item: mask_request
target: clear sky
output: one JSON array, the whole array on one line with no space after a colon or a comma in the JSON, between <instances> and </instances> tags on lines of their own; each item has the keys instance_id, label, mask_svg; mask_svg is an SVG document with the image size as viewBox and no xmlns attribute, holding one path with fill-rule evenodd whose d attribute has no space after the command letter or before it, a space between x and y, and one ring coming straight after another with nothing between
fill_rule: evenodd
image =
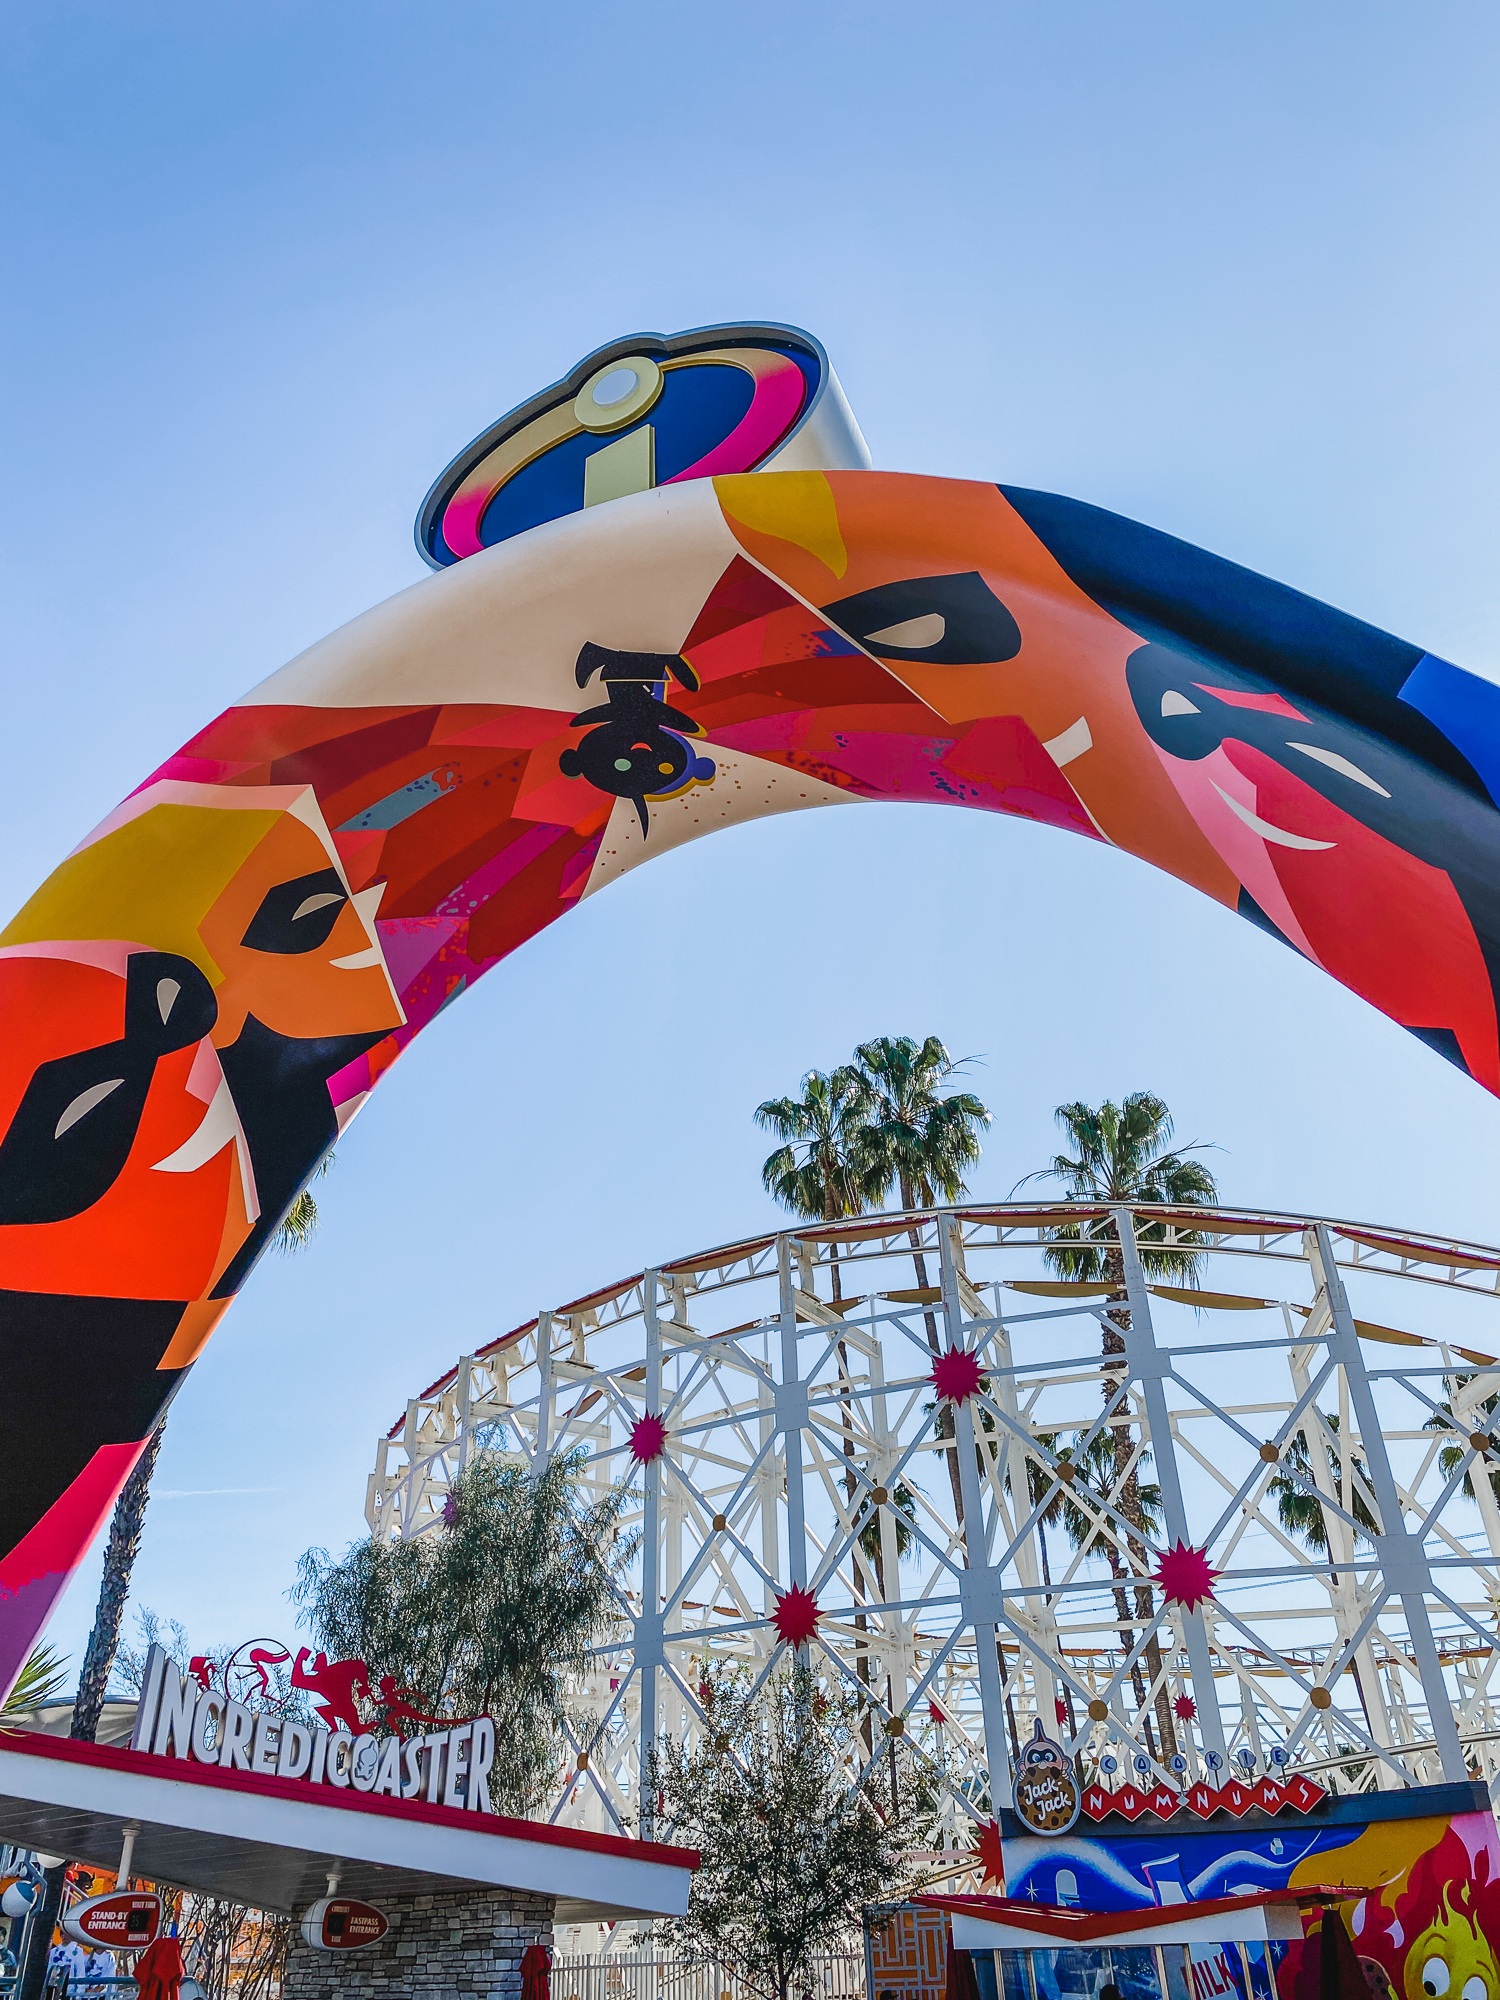
<instances>
[{"instance_id":1,"label":"clear sky","mask_svg":"<svg viewBox=\"0 0 1500 2000\"><path fill-rule=\"evenodd\" d=\"M1107 505L1270 573L1500 680L1497 15L1493 5L1373 0L942 0L942 4L386 4L52 5L6 10L0 78L3 274L0 899L9 909L163 755L294 652L421 574L410 523L432 477L470 436L611 336L749 316L805 324L827 343L880 466L1039 485ZM867 807L738 829L665 857L589 903L493 974L398 1064L339 1150L314 1248L259 1269L172 1409L137 1591L204 1645L292 1629L283 1593L300 1550L358 1533L374 1438L452 1358L535 1311L654 1261L765 1227L752 1106L876 1032L936 1033L967 1055L996 1121L974 1191L999 1198L1052 1150L1054 1104L1149 1085L1173 1103L1183 1136L1211 1139L1227 1197L1500 1239L1500 1105L1279 945L1126 857L1032 826L933 809ZM76 1663L91 1614L98 1560L83 1570L53 1629Z\"/></svg>"}]
</instances>

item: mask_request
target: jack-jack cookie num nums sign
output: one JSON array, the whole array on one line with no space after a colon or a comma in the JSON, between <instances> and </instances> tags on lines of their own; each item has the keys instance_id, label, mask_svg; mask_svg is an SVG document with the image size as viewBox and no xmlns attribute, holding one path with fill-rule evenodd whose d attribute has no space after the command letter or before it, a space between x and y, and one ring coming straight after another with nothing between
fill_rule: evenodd
<instances>
[{"instance_id":1,"label":"jack-jack cookie num nums sign","mask_svg":"<svg viewBox=\"0 0 1500 2000\"><path fill-rule=\"evenodd\" d=\"M1081 1791L1071 1763L1061 1745L1046 1736L1039 1719L1035 1724L1033 1739L1023 1747L1017 1766L1014 1789L1014 1810L1023 1823L1035 1832L1050 1836L1065 1833L1078 1821L1081 1807Z\"/></svg>"}]
</instances>

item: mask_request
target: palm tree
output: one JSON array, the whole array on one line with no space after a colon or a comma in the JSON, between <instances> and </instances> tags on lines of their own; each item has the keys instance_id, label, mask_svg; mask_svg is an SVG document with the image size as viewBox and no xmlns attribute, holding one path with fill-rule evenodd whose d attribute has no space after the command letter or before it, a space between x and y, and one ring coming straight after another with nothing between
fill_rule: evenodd
<instances>
[{"instance_id":1,"label":"palm tree","mask_svg":"<svg viewBox=\"0 0 1500 2000\"><path fill-rule=\"evenodd\" d=\"M981 1157L980 1131L992 1121L989 1111L973 1092L949 1087L961 1067L938 1037L930 1035L919 1045L912 1037L878 1037L856 1047L855 1064L864 1095L865 1115L858 1147L862 1179L884 1199L894 1186L904 1211L959 1199L967 1190L967 1173ZM942 1400L938 1407L938 1427L949 1472L956 1521L962 1527L964 1516L952 1404ZM908 1230L919 1293L931 1291L918 1225ZM941 1352L936 1317L929 1307L924 1313L925 1336L934 1358Z\"/></svg>"},{"instance_id":2,"label":"palm tree","mask_svg":"<svg viewBox=\"0 0 1500 2000\"><path fill-rule=\"evenodd\" d=\"M1329 1548L1328 1522L1315 1484L1306 1430L1299 1430L1281 1457L1284 1469L1270 1479L1267 1490L1275 1496L1280 1525L1317 1553L1327 1555ZM1358 1451L1351 1454L1349 1471L1351 1530L1355 1541L1373 1542L1381 1526L1364 1496L1369 1487L1369 1475ZM1324 1442L1324 1452L1335 1493L1343 1494L1344 1476L1337 1444L1340 1423L1338 1415L1319 1412L1315 1420L1332 1432L1336 1443ZM1445 1472L1450 1474L1462 1457L1462 1448L1455 1445L1441 1451Z\"/></svg>"},{"instance_id":3,"label":"palm tree","mask_svg":"<svg viewBox=\"0 0 1500 2000\"><path fill-rule=\"evenodd\" d=\"M1044 1174L1063 1183L1068 1199L1092 1205L1161 1204L1179 1208L1210 1205L1219 1198L1215 1176L1205 1164L1189 1157L1198 1146L1175 1147L1172 1115L1162 1099L1140 1090L1117 1105L1108 1099L1097 1109L1078 1100L1058 1107L1055 1118L1074 1150L1054 1155ZM1131 1324L1123 1258L1112 1213L1058 1226L1052 1233L1046 1261L1065 1279L1110 1285L1107 1309L1101 1320L1105 1402L1110 1405L1122 1389L1126 1337ZM1110 1425L1115 1504L1129 1526L1126 1541L1137 1575L1145 1575L1147 1520L1134 1458L1133 1428L1127 1417ZM1134 1233L1146 1276L1195 1285L1206 1238L1198 1231L1179 1229L1170 1244L1164 1222L1138 1222ZM1153 1632L1144 1650L1156 1693L1155 1708L1163 1756L1176 1750L1176 1733L1161 1666L1159 1642ZM1152 1591L1142 1586L1136 1590L1136 1621L1147 1626L1152 1618ZM1105 1547L1117 1587L1126 1573L1117 1539L1109 1537ZM1115 1592L1126 1653L1134 1649L1124 1590ZM1133 1679L1142 1710L1146 1705L1138 1672Z\"/></svg>"},{"instance_id":4,"label":"palm tree","mask_svg":"<svg viewBox=\"0 0 1500 2000\"><path fill-rule=\"evenodd\" d=\"M905 1480L899 1480L891 1491L888 1503L894 1523L896 1551L898 1562L908 1555L916 1533L916 1493ZM882 1599L886 1594L881 1524L878 1514L872 1514L859 1534L860 1545L875 1573L878 1589Z\"/></svg>"},{"instance_id":5,"label":"palm tree","mask_svg":"<svg viewBox=\"0 0 1500 2000\"><path fill-rule=\"evenodd\" d=\"M897 1187L903 1209L932 1206L939 1200L954 1202L967 1191L966 1174L980 1158L979 1132L992 1121L990 1112L972 1091L947 1088L964 1064L953 1058L937 1036L928 1036L921 1044L906 1036L877 1038L856 1047L855 1064L866 1100L862 1145L864 1173L885 1194Z\"/></svg>"},{"instance_id":6,"label":"palm tree","mask_svg":"<svg viewBox=\"0 0 1500 2000\"><path fill-rule=\"evenodd\" d=\"M862 1150L869 1100L856 1069L842 1064L829 1075L812 1069L801 1080L801 1096L768 1100L756 1107L755 1121L783 1142L762 1164L762 1182L782 1206L805 1218L831 1222L863 1213L874 1195ZM841 1393L840 1406L846 1504L851 1521L855 1515L858 1480L855 1468L856 1449L850 1404L852 1381L845 1339L835 1342ZM865 1595L860 1553L869 1554L870 1526L856 1537L856 1551L851 1551L856 1598ZM837 1243L829 1244L833 1299L843 1299ZM862 1640L857 1644L857 1673L867 1683L870 1659ZM861 1634L868 1628L865 1612L855 1613L856 1628ZM884 1596L882 1565L876 1560L877 1594ZM873 1524L876 1551L880 1548L878 1524Z\"/></svg>"},{"instance_id":7,"label":"palm tree","mask_svg":"<svg viewBox=\"0 0 1500 2000\"><path fill-rule=\"evenodd\" d=\"M275 1248L284 1253L294 1253L307 1247L317 1229L319 1218L317 1203L309 1185L302 1188L283 1217L272 1239ZM335 1163L335 1154L331 1149L319 1163L312 1178L322 1178Z\"/></svg>"},{"instance_id":8,"label":"palm tree","mask_svg":"<svg viewBox=\"0 0 1500 2000\"><path fill-rule=\"evenodd\" d=\"M13 1687L0 1707L0 1722L13 1722L29 1715L56 1696L64 1686L68 1677L66 1660L49 1644L44 1642L36 1646L28 1657Z\"/></svg>"},{"instance_id":9,"label":"palm tree","mask_svg":"<svg viewBox=\"0 0 1500 2000\"><path fill-rule=\"evenodd\" d=\"M1074 1469L1071 1482L1059 1481L1041 1518L1045 1525L1061 1524L1073 1550L1085 1550L1099 1538L1102 1507L1110 1502L1116 1469L1112 1436L1108 1430L1101 1430L1087 1443L1080 1432L1070 1444L1061 1445L1053 1438L1042 1434L1037 1441L1053 1451L1060 1462ZM1155 1536L1161 1527L1162 1505L1160 1484L1136 1477L1143 1525L1146 1532ZM1027 1459L1027 1474L1033 1505L1041 1501L1053 1485L1052 1474L1039 1460ZM1136 1472L1151 1465L1151 1453L1143 1450ZM1093 1509L1086 1502L1098 1503Z\"/></svg>"},{"instance_id":10,"label":"palm tree","mask_svg":"<svg viewBox=\"0 0 1500 2000\"><path fill-rule=\"evenodd\" d=\"M1114 1441L1108 1430L1101 1430L1088 1441L1085 1433L1076 1433L1070 1443L1061 1443L1061 1433L1037 1432L1035 1441L1065 1468L1060 1477L1039 1458L1026 1455L1026 1477L1030 1504L1041 1509L1037 1525L1043 1583L1050 1594L1053 1585L1046 1529L1060 1524L1073 1550L1086 1552L1097 1542L1115 1481ZM1156 1535L1161 1525L1162 1504L1160 1484L1137 1479L1138 1493L1145 1532ZM1076 1733L1071 1688L1066 1691L1069 1730ZM1124 1621L1129 1615L1120 1590L1115 1591L1117 1615ZM1133 1678L1143 1706L1145 1693L1137 1673ZM1149 1467L1152 1454L1143 1450L1139 1465Z\"/></svg>"},{"instance_id":11,"label":"palm tree","mask_svg":"<svg viewBox=\"0 0 1500 2000\"><path fill-rule=\"evenodd\" d=\"M116 1653L133 1567L142 1539L147 1501L164 1427L164 1418L151 1433L117 1500L111 1520L96 1614L81 1668L70 1733L74 1739L95 1742Z\"/></svg>"},{"instance_id":12,"label":"palm tree","mask_svg":"<svg viewBox=\"0 0 1500 2000\"><path fill-rule=\"evenodd\" d=\"M1462 1421L1455 1417L1450 1399L1440 1401L1434 1414L1423 1427L1427 1430L1447 1433L1451 1441L1441 1447L1438 1456L1440 1469L1445 1479L1451 1478L1468 1451L1467 1436L1477 1430L1489 1430L1493 1425L1497 1409L1500 1405L1500 1394L1495 1394L1472 1406ZM1463 1476L1462 1491L1471 1500L1476 1498L1472 1466ZM1500 1470L1492 1466L1489 1472L1490 1485L1496 1499L1500 1501ZM1458 1388L1473 1379L1469 1376L1457 1380Z\"/></svg>"},{"instance_id":13,"label":"palm tree","mask_svg":"<svg viewBox=\"0 0 1500 2000\"><path fill-rule=\"evenodd\" d=\"M801 1096L765 1100L754 1112L756 1123L783 1141L762 1166L762 1183L781 1205L801 1217L831 1222L863 1213L878 1196L866 1155L869 1099L858 1071L851 1065L841 1065L829 1075L814 1069L802 1077ZM841 1297L837 1246L832 1245L834 1297Z\"/></svg>"}]
</instances>

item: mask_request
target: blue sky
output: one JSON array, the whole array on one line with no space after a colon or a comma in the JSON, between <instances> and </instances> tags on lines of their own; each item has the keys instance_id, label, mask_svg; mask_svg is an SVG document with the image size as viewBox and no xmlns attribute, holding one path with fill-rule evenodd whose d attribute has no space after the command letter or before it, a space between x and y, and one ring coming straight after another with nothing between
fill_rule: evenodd
<instances>
[{"instance_id":1,"label":"blue sky","mask_svg":"<svg viewBox=\"0 0 1500 2000\"><path fill-rule=\"evenodd\" d=\"M4 244L0 643L0 899L10 908L167 751L299 648L421 574L410 525L431 478L469 437L608 337L740 317L790 319L824 338L881 466L1039 485L1107 505L1234 557L1500 679L1497 153L1493 90L1500 22L1491 6L1059 0L1049 4L510 5L54 5L9 15L0 72ZM1149 1085L1167 1096L1235 1199L1500 1238L1500 1105L1256 930L1126 858L1037 828L932 809L870 808L740 829L660 859L522 950L417 1045L381 1087L318 1189L325 1225L309 1253L261 1267L173 1408L139 1570L139 1595L206 1644L292 1628L282 1595L301 1549L357 1533L374 1438L453 1357L536 1310L656 1260L765 1226L751 1107L874 1032L934 1032L968 1055L996 1122L974 1190L999 1197L1051 1151L1054 1104ZM77 1661L91 1614L98 1562L82 1572L53 1629Z\"/></svg>"}]
</instances>

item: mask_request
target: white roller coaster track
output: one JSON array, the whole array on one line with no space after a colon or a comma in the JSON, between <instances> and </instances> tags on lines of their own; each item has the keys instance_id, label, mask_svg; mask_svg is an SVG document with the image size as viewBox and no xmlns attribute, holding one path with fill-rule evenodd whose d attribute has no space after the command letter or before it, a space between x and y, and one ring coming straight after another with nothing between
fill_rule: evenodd
<instances>
[{"instance_id":1,"label":"white roller coaster track","mask_svg":"<svg viewBox=\"0 0 1500 2000\"><path fill-rule=\"evenodd\" d=\"M943 1209L785 1231L669 1263L546 1313L459 1361L380 1442L366 1500L371 1530L389 1536L439 1533L449 1484L475 1451L548 1454L582 1445L596 1486L633 1476L641 1542L613 1634L578 1696L551 1816L604 1828L650 1825L638 1794L642 1744L703 1727L700 1689L710 1664L735 1661L761 1672L780 1647L776 1604L795 1586L816 1601L812 1652L869 1703L869 1754L903 1734L938 1774L952 1847L1009 1797L1009 1768L1037 1718L1109 1784L1300 1768L1339 1792L1483 1777L1500 1793L1500 1408L1500 1251L1380 1228L1270 1214L1033 1204ZM1107 1229L1101 1283L1060 1279L1045 1252L1061 1224ZM1186 1609L1153 1580L1162 1552L1182 1542L1218 1572L1209 1601ZM938 1399L934 1358L956 1348L976 1356L983 1387L959 1403ZM1202 1248L1192 1286L1160 1260L1194 1230ZM1100 1336L1113 1327L1123 1350L1106 1366Z\"/></svg>"}]
</instances>

